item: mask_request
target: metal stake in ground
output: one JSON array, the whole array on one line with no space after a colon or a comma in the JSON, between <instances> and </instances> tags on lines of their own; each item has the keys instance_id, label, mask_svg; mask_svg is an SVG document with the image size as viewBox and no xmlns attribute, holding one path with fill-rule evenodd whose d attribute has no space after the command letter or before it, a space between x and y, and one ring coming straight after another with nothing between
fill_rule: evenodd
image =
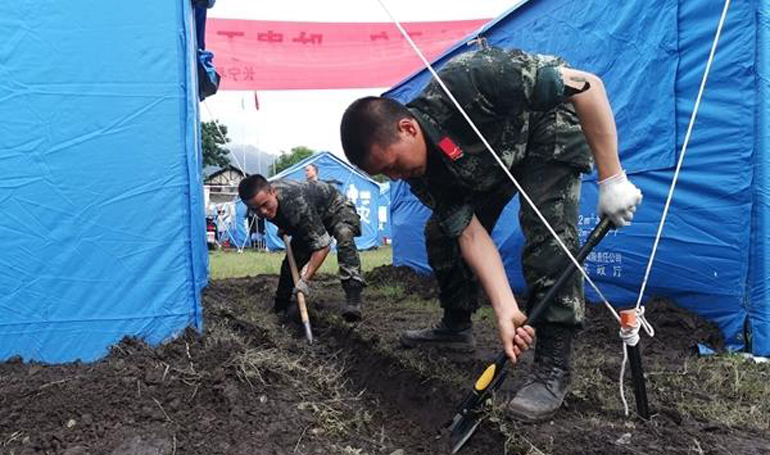
<instances>
[{"instance_id":1,"label":"metal stake in ground","mask_svg":"<svg viewBox=\"0 0 770 455\"><path fill-rule=\"evenodd\" d=\"M648 420L650 416L646 391L646 387L641 358L640 348L638 343L639 339L638 335L634 335L633 341L629 341L624 338L624 348L628 356L632 375L636 405L638 413L643 419ZM635 309L621 311L621 325L623 330L635 330L635 334L638 333L639 323Z\"/></svg>"},{"instance_id":2,"label":"metal stake in ground","mask_svg":"<svg viewBox=\"0 0 770 455\"><path fill-rule=\"evenodd\" d=\"M309 344L313 344L313 337L311 328L304 294L298 291L297 296L298 306L300 311L301 319L305 332L305 334ZM285 233L283 239L286 249L287 259L288 259L294 285L300 280L299 275L292 249L291 250L290 239Z\"/></svg>"},{"instance_id":3,"label":"metal stake in ground","mask_svg":"<svg viewBox=\"0 0 770 455\"><path fill-rule=\"evenodd\" d=\"M506 375L507 356L503 350L478 378L474 386L461 403L449 427L451 448L451 453L456 453L465 443L475 431L480 423L482 417L480 409L494 391L502 385ZM555 283L541 300L536 303L528 315L527 324L532 325L537 323L544 311L568 281L577 268L574 263L569 262ZM605 217L592 231L575 257L578 263L582 262L594 248L614 226L609 219Z\"/></svg>"}]
</instances>

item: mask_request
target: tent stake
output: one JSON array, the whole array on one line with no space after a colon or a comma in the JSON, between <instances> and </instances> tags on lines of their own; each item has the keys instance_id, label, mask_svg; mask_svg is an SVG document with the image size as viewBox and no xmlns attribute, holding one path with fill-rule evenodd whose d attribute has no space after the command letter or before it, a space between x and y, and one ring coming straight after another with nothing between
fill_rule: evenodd
<instances>
[{"instance_id":1,"label":"tent stake","mask_svg":"<svg viewBox=\"0 0 770 455\"><path fill-rule=\"evenodd\" d=\"M650 418L644 374L642 364L641 354L638 341L632 345L624 342L624 348L628 356L631 369L636 405L639 416L646 420ZM620 311L621 321L621 326L626 330L638 330L639 324L636 310L634 309Z\"/></svg>"}]
</instances>

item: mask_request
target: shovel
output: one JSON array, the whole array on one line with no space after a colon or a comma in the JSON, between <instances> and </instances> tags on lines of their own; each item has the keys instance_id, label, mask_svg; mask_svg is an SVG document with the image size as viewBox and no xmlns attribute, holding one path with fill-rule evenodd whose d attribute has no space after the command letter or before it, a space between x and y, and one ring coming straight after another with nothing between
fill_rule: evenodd
<instances>
[{"instance_id":1,"label":"shovel","mask_svg":"<svg viewBox=\"0 0 770 455\"><path fill-rule=\"evenodd\" d=\"M499 353L493 363L488 366L478 378L474 386L462 401L449 427L450 435L451 453L453 454L460 450L475 431L483 417L479 411L483 404L488 400L492 393L501 386L507 374L506 367L508 359L504 351ZM536 324L549 304L553 301L559 291L563 288L577 268L573 262L569 262L555 283L541 300L535 304L528 315L527 324L532 325ZM574 258L581 264L593 249L615 225L606 217L592 231Z\"/></svg>"},{"instance_id":2,"label":"shovel","mask_svg":"<svg viewBox=\"0 0 770 455\"><path fill-rule=\"evenodd\" d=\"M304 327L306 337L309 344L313 344L313 337L311 328L304 294L298 291L297 295L298 305L302 323ZM294 284L296 285L300 278L288 236L284 234L283 238L286 248L286 252Z\"/></svg>"}]
</instances>

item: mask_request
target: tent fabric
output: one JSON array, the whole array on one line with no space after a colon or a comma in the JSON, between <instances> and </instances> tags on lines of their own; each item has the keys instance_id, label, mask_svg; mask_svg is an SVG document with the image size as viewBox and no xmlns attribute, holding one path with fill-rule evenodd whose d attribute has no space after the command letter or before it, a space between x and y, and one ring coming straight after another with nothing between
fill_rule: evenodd
<instances>
[{"instance_id":1,"label":"tent fabric","mask_svg":"<svg viewBox=\"0 0 770 455\"><path fill-rule=\"evenodd\" d=\"M770 355L770 303L767 294L768 257L765 244L768 235L767 146L766 108L768 2L732 2L722 34L644 297L661 296L675 299L678 304L719 324L731 349L747 348L755 355ZM604 79L616 117L624 166L645 195L632 226L610 234L588 258L585 269L615 306L635 305L676 165L724 3L664 0L620 2L545 0L520 4L482 30L490 45L514 46L527 51L563 55L573 67L597 73ZM430 212L418 202L403 182L393 184L392 215L395 263L428 272L422 230ZM516 198L505 210L492 235L504 255L507 273L517 293L526 291L518 264L523 241L517 221L518 202ZM597 196L595 174L585 177L579 223L582 239L598 221L595 212ZM393 87L386 95L405 102L417 95L430 76L424 70ZM436 61L437 66L469 47L462 42ZM751 344L745 337L744 326L754 335ZM589 288L588 299L598 299Z\"/></svg>"},{"instance_id":2,"label":"tent fabric","mask_svg":"<svg viewBox=\"0 0 770 455\"><path fill-rule=\"evenodd\" d=\"M361 220L362 235L354 239L359 250L374 248L380 245L378 230L378 211L380 195L379 184L330 152L318 152L279 173L269 180L284 179L302 181L306 180L304 169L309 163L317 166L320 180L336 183L342 193L348 197L355 205ZM284 242L277 237L277 229L273 223L266 223L266 243L269 251L284 250Z\"/></svg>"},{"instance_id":3,"label":"tent fabric","mask_svg":"<svg viewBox=\"0 0 770 455\"><path fill-rule=\"evenodd\" d=\"M222 75L222 90L265 90L353 88L386 87L396 82L403 76L420 68L421 63L394 24L381 22L359 23L330 23L238 20L209 18L206 27L206 43L216 56L217 71ZM407 22L403 25L413 39L429 57L433 58L453 43L474 31L488 21L474 20L424 22Z\"/></svg>"},{"instance_id":4,"label":"tent fabric","mask_svg":"<svg viewBox=\"0 0 770 455\"><path fill-rule=\"evenodd\" d=\"M217 226L217 239L220 244L226 244L233 247L238 248L249 245L243 243L247 241L246 236L245 220L247 209L237 196L230 201L216 204L216 213L214 220Z\"/></svg>"},{"instance_id":5,"label":"tent fabric","mask_svg":"<svg viewBox=\"0 0 770 455\"><path fill-rule=\"evenodd\" d=\"M217 217L217 221L221 227L219 231L219 237L218 239L220 243L228 242L233 247L239 249L252 246L251 239L249 235L249 229L247 216L248 214L248 209L244 203L236 196L232 201L220 204L223 211L222 215Z\"/></svg>"},{"instance_id":6,"label":"tent fabric","mask_svg":"<svg viewBox=\"0 0 770 455\"><path fill-rule=\"evenodd\" d=\"M768 292L768 278L770 274L770 249L766 243L770 235L770 164L761 153L756 153L754 159L753 191L754 203L752 218L752 229L749 266L750 276L748 281L750 296L746 299L750 327L753 338L753 346L770 346L770 296ZM770 119L768 115L770 96L770 57L765 50L770 39L770 0L762 0L757 3L757 41L760 45L757 50L756 71L757 94L755 150L758 152L767 151L770 146Z\"/></svg>"},{"instance_id":7,"label":"tent fabric","mask_svg":"<svg viewBox=\"0 0 770 455\"><path fill-rule=\"evenodd\" d=\"M205 237L197 91L195 76L195 34L189 0L154 2L46 2L23 0L5 4L0 20L0 119L0 243L0 361L17 355L25 360L54 363L78 360L93 361L107 354L110 346L132 335L155 345L192 325L202 330L201 291L207 280L208 260Z\"/></svg>"}]
</instances>

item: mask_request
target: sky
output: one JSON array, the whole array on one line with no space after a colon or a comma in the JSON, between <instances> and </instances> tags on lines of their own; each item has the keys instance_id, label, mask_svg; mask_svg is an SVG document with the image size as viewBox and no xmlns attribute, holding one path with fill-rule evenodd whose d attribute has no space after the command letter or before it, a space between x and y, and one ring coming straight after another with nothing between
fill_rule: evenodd
<instances>
[{"instance_id":1,"label":"sky","mask_svg":"<svg viewBox=\"0 0 770 455\"><path fill-rule=\"evenodd\" d=\"M221 91L201 102L201 120L208 121L214 119L228 126L228 135L233 143L251 144L265 151L277 154L297 146L306 146L319 151L329 151L343 158L339 137L339 121L346 107L357 98L370 95L379 95L389 87L374 87L369 89L265 91L258 91L260 109L255 111L252 91ZM288 21L339 22L389 22L390 18L377 0L296 0L276 1L254 0L219 0L208 12L209 18ZM451 3L444 0L381 0L399 21L430 21L495 18L519 2L513 0L481 0Z\"/></svg>"}]
</instances>

